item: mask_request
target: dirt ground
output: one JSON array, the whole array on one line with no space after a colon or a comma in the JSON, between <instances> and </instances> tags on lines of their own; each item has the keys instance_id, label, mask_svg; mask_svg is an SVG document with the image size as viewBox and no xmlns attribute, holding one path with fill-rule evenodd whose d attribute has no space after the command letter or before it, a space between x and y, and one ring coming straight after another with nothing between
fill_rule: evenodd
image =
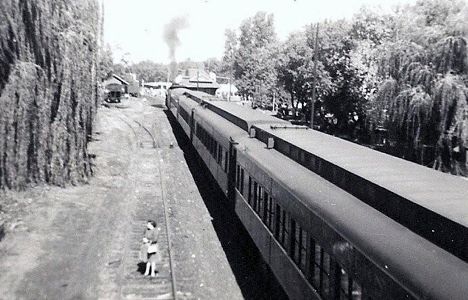
<instances>
[{"instance_id":1,"label":"dirt ground","mask_svg":"<svg viewBox=\"0 0 468 300\"><path fill-rule=\"evenodd\" d=\"M176 143L162 109L157 109L147 101L134 99L121 104L119 108L103 108L99 110L95 135L90 147L90 153L95 154L95 175L88 184L63 188L44 186L36 187L21 193L1 193L0 222L5 221L6 236L0 242L0 299L95 299L140 298L132 292L147 288L150 283L137 272L135 257L140 237L146 219L154 214L162 218L162 210L158 201L164 196L158 182L169 182L172 173L184 179L172 178L176 185L170 185L167 192L172 199L183 205L178 208L169 207L171 215L182 218L170 225L180 238L174 242L175 246L186 250L180 251L174 258L185 260L180 263L181 286L186 290L179 290L182 299L240 299L242 296L212 227L209 214L200 198L183 158L178 152ZM149 141L140 141L130 124L145 123L149 120L159 120L148 125L156 136L155 147L143 144ZM187 220L181 220L190 210L202 214L202 218L195 215ZM167 261L161 268L162 282L170 277L163 271L169 267ZM163 172L157 175L157 168Z\"/></svg>"}]
</instances>

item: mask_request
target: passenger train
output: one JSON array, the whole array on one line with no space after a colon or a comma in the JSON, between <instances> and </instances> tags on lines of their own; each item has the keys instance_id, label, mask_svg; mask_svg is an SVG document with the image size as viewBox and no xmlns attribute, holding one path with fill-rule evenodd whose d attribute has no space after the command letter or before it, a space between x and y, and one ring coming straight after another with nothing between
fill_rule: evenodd
<instances>
[{"instance_id":1,"label":"passenger train","mask_svg":"<svg viewBox=\"0 0 468 300\"><path fill-rule=\"evenodd\" d=\"M445 174L300 126L295 126L290 123L237 104L220 100L214 96L183 88L174 88L169 91L166 104L227 197L229 206L233 209L249 233L266 262L290 299L468 299L468 181Z\"/></svg>"}]
</instances>

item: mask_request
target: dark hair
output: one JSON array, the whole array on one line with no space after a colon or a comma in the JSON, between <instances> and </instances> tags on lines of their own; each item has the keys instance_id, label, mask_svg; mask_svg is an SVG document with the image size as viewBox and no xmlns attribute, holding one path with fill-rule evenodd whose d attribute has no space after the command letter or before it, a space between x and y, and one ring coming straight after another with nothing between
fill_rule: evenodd
<instances>
[{"instance_id":1,"label":"dark hair","mask_svg":"<svg viewBox=\"0 0 468 300\"><path fill-rule=\"evenodd\" d=\"M146 222L150 223L155 229L157 226L157 225L156 221L152 220L149 220Z\"/></svg>"}]
</instances>

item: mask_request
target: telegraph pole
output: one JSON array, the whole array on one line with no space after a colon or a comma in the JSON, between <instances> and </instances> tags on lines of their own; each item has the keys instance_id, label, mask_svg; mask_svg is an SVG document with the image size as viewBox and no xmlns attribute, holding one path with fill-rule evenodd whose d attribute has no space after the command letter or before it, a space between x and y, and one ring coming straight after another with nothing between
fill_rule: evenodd
<instances>
[{"instance_id":1,"label":"telegraph pole","mask_svg":"<svg viewBox=\"0 0 468 300\"><path fill-rule=\"evenodd\" d=\"M232 78L232 74L230 74L229 81L229 89L228 100L229 102L231 98L231 94Z\"/></svg>"},{"instance_id":2,"label":"telegraph pole","mask_svg":"<svg viewBox=\"0 0 468 300\"><path fill-rule=\"evenodd\" d=\"M231 88L232 84L233 70L233 65L234 61L233 54L233 50L231 49L230 53L231 59L230 66L229 83L229 90L228 101L230 101L231 97Z\"/></svg>"},{"instance_id":3,"label":"telegraph pole","mask_svg":"<svg viewBox=\"0 0 468 300\"><path fill-rule=\"evenodd\" d=\"M315 42L314 53L314 66L313 75L314 73L313 81L312 94L310 112L310 128L313 129L314 113L314 109L316 93L317 73L318 52L318 39L319 27L319 23L317 23L316 28Z\"/></svg>"}]
</instances>

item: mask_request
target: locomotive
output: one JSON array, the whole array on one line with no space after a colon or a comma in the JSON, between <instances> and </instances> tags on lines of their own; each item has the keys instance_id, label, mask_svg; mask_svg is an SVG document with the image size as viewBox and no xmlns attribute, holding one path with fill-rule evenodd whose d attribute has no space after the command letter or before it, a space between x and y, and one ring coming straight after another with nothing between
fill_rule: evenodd
<instances>
[{"instance_id":1,"label":"locomotive","mask_svg":"<svg viewBox=\"0 0 468 300\"><path fill-rule=\"evenodd\" d=\"M226 195L228 205L239 218L258 248L263 258L287 294L292 299L466 299L468 294L468 182L307 128L290 123L234 103L223 101L211 95L183 88L170 89L166 101L166 106L174 116L217 183Z\"/></svg>"}]
</instances>

